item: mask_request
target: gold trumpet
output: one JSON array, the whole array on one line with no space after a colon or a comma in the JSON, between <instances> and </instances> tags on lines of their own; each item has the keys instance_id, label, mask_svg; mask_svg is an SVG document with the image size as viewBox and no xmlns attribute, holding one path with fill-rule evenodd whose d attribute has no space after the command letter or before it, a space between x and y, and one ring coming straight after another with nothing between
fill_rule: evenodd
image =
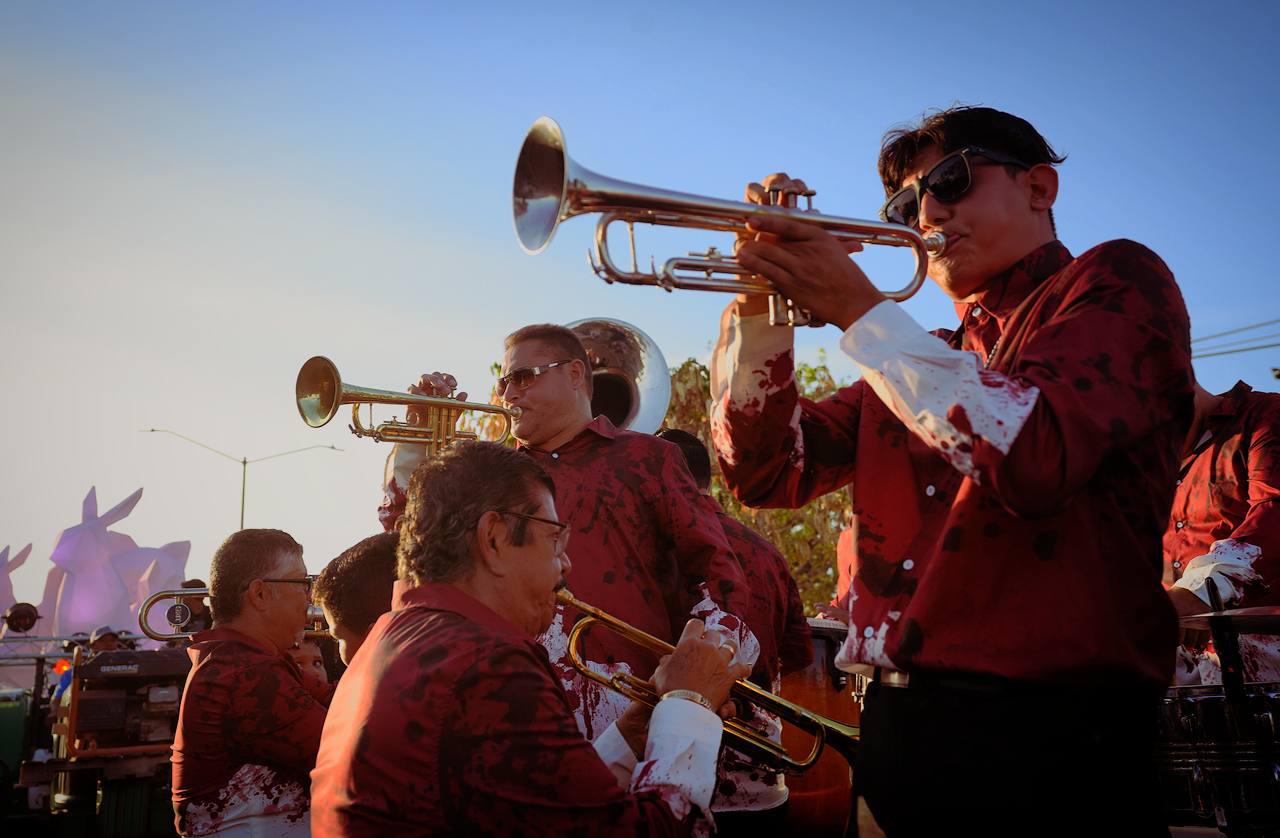
<instances>
[{"instance_id":1,"label":"gold trumpet","mask_svg":"<svg viewBox=\"0 0 1280 838\"><path fill-rule=\"evenodd\" d=\"M810 753L797 761L781 746L736 719L724 721L724 739L733 748L751 756L772 770L800 773L816 764L825 746L831 746L852 765L856 753L860 732L859 728L825 717L769 692L746 680L739 680L730 691L734 697L755 705L795 725L815 738ZM659 697L650 683L624 672L607 677L590 669L578 646L588 630L599 622L622 637L660 656L670 654L674 646L577 599L565 588L556 592L559 603L579 609L587 615L577 621L570 632L568 653L573 666L588 679L648 706L655 706Z\"/></svg>"},{"instance_id":2,"label":"gold trumpet","mask_svg":"<svg viewBox=\"0 0 1280 838\"><path fill-rule=\"evenodd\" d=\"M323 427L335 416L339 407L345 404L353 404L351 432L359 437L368 437L375 440L425 445L428 457L433 457L454 441L478 438L475 432L460 430L455 426L464 412L473 411L503 415L505 421L501 437L496 442L503 442L510 436L513 421L519 414L519 408L507 408L495 405L360 387L343 383L335 364L326 357L314 356L303 365L298 374L296 384L296 401L299 413L311 428ZM383 404L424 407L428 418L423 426L391 419L371 428L363 423L360 416L361 404Z\"/></svg>"},{"instance_id":3,"label":"gold trumpet","mask_svg":"<svg viewBox=\"0 0 1280 838\"><path fill-rule=\"evenodd\" d=\"M209 588L184 588L157 592L146 599L139 611L138 617L140 630L149 638L160 641L167 641L188 638L197 633L193 631L182 631L183 627L189 623L193 616L193 610L184 600L203 600L209 596ZM309 637L330 636L322 608L314 604L307 607L307 624L312 627L305 631L305 635ZM166 609L165 618L174 631L163 632L153 629L149 623L149 615L152 608L162 600L174 600L174 604ZM326 626L323 630L317 626Z\"/></svg>"},{"instance_id":4,"label":"gold trumpet","mask_svg":"<svg viewBox=\"0 0 1280 838\"><path fill-rule=\"evenodd\" d=\"M658 286L668 291L679 289L770 295L770 323L789 325L813 324L808 314L777 293L772 284L743 267L735 259L714 249L670 259L659 269L653 264L650 271L641 271L636 263L634 223L742 233L750 219L778 215L817 225L845 242L912 248L916 265L910 281L900 290L884 293L887 298L900 302L913 296L923 284L930 255L941 255L947 242L940 231L926 236L904 225L818 214L811 209L812 191L797 195L774 190L769 193L773 205L758 205L675 192L613 179L587 169L568 156L563 131L554 120L542 116L529 130L517 160L513 188L513 209L516 232L522 248L530 254L540 253L550 243L560 222L580 214L601 213L596 227L594 251L587 254L593 271L608 283ZM607 228L616 221L627 225L631 256L631 271L619 269L610 256ZM798 196L808 199L807 210L797 208Z\"/></svg>"}]
</instances>

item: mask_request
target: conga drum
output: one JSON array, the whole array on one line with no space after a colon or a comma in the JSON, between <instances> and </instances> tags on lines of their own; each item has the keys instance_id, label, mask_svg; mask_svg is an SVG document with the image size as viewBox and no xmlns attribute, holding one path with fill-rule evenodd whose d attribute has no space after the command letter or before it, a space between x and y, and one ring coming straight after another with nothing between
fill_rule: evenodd
<instances>
[{"instance_id":1,"label":"conga drum","mask_svg":"<svg viewBox=\"0 0 1280 838\"><path fill-rule=\"evenodd\" d=\"M839 621L810 618L808 622L812 633L813 661L806 669L783 677L780 689L783 697L812 711L845 723L858 725L860 717L860 706L853 695L854 676L835 668L836 655L847 636L847 626ZM850 812L851 771L848 761L834 749L826 748L815 766L800 775L788 775L786 782L790 792L790 803L787 817L789 834L808 834L819 835L842 834ZM783 724L782 740L789 753L800 755L807 753L812 746L813 737L791 725Z\"/></svg>"}]
</instances>

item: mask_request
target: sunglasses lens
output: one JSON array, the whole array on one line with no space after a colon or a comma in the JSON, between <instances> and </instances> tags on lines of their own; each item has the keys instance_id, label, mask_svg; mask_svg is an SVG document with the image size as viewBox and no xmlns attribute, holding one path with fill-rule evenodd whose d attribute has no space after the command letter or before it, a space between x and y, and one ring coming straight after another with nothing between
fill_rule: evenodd
<instances>
[{"instance_id":1,"label":"sunglasses lens","mask_svg":"<svg viewBox=\"0 0 1280 838\"><path fill-rule=\"evenodd\" d=\"M897 193L886 203L881 215L887 222L908 226L914 226L916 222L918 213L918 204L915 189L907 188Z\"/></svg>"},{"instance_id":2,"label":"sunglasses lens","mask_svg":"<svg viewBox=\"0 0 1280 838\"><path fill-rule=\"evenodd\" d=\"M970 169L964 157L960 154L955 154L939 163L928 175L928 193L949 204L959 199L969 190L971 184Z\"/></svg>"}]
</instances>

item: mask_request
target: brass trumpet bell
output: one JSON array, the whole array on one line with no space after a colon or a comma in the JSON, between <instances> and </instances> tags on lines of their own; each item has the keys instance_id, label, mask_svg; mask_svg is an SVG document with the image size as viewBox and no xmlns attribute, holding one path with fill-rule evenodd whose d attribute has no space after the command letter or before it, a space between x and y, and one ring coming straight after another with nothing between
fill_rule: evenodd
<instances>
[{"instance_id":1,"label":"brass trumpet bell","mask_svg":"<svg viewBox=\"0 0 1280 838\"><path fill-rule=\"evenodd\" d=\"M776 204L767 206L700 196L621 181L598 174L576 163L567 153L563 131L554 120L543 116L530 128L518 156L513 183L513 219L520 246L531 255L542 252L551 241L560 222L581 214L599 213L590 264L597 275L609 283L657 286L669 291L677 289L770 295L772 323L800 326L811 322L807 314L779 295L770 283L742 267L736 260L715 250L669 259L661 266L642 272L636 261L634 223L738 233L744 233L750 219L779 215L819 226L846 242L911 248L915 257L915 271L903 289L884 293L890 300L903 301L914 295L923 284L930 254L942 254L947 242L940 232L924 237L913 228L884 222L831 216L797 208L795 195L770 193ZM627 224L631 254L631 270L618 267L610 257L607 230L614 221Z\"/></svg>"},{"instance_id":2,"label":"brass trumpet bell","mask_svg":"<svg viewBox=\"0 0 1280 838\"><path fill-rule=\"evenodd\" d=\"M580 339L590 358L592 377L592 415L606 415L617 428L648 434L656 432L661 426L669 407L671 395L670 373L664 356L654 340L638 327L620 320L600 317L580 320L566 324Z\"/></svg>"},{"instance_id":3,"label":"brass trumpet bell","mask_svg":"<svg viewBox=\"0 0 1280 838\"><path fill-rule=\"evenodd\" d=\"M498 414L504 417L505 425L499 443L510 437L512 420L520 414L518 408L508 408L487 404L368 388L345 384L333 362L322 356L314 356L300 368L295 385L295 398L298 411L306 424L313 428L322 427L332 420L342 405L353 405L351 431L357 436L383 441L425 445L432 457L446 446L458 440L478 438L475 433L458 429L456 425L463 413L470 411ZM361 404L379 404L422 407L428 419L424 425L391 420L372 427L365 425L360 416Z\"/></svg>"}]
</instances>

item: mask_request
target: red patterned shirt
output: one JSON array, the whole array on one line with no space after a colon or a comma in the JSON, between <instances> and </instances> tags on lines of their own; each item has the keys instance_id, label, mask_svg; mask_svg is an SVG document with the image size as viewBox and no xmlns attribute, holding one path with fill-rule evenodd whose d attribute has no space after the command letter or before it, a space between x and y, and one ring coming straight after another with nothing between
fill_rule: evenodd
<instances>
[{"instance_id":1,"label":"red patterned shirt","mask_svg":"<svg viewBox=\"0 0 1280 838\"><path fill-rule=\"evenodd\" d=\"M312 783L314 801L312 827L314 836L503 835L658 835L705 831L721 728L717 716L688 701L661 701L651 720L647 758L638 763L612 725L595 747L583 738L545 649L483 604L451 585L428 584L414 588L398 587L392 611L379 619L341 680L327 720Z\"/></svg>"},{"instance_id":2,"label":"red patterned shirt","mask_svg":"<svg viewBox=\"0 0 1280 838\"><path fill-rule=\"evenodd\" d=\"M187 836L208 835L238 825L249 835L306 834L309 803L307 774L313 768L332 686L315 693L304 687L299 669L291 660L249 636L228 628L216 628L197 634L188 650L193 663L184 689L172 755L173 799L178 833Z\"/></svg>"},{"instance_id":3,"label":"red patterned shirt","mask_svg":"<svg viewBox=\"0 0 1280 838\"><path fill-rule=\"evenodd\" d=\"M1256 392L1240 381L1205 419L1203 434L1182 464L1167 529L1164 536L1165 585L1190 590L1204 600L1209 611L1208 579L1213 578L1227 608L1280 604L1280 394ZM1248 635L1239 638L1246 681L1280 681L1280 636ZM1184 667L1178 674L1179 683L1220 683L1217 655L1188 652L1179 657Z\"/></svg>"},{"instance_id":4,"label":"red patterned shirt","mask_svg":"<svg viewBox=\"0 0 1280 838\"><path fill-rule=\"evenodd\" d=\"M707 501L715 510L730 546L741 565L750 595L750 608L745 616L760 644L760 657L755 671L766 687L776 691L780 675L807 668L813 657L810 631L796 583L786 560L776 547L745 524L726 513L717 501L707 496Z\"/></svg>"},{"instance_id":5,"label":"red patterned shirt","mask_svg":"<svg viewBox=\"0 0 1280 838\"><path fill-rule=\"evenodd\" d=\"M1169 682L1177 637L1173 610L1161 586L1160 539L1166 524L1179 447L1191 419L1192 393L1188 319L1179 290L1165 265L1150 250L1131 242L1115 240L1074 259L1059 242L1040 247L1000 276L972 303L956 304L963 324L956 333L928 334L893 303L881 303L847 330L840 344L864 371L859 381L818 404L796 397L790 330L768 327L766 318L728 316L713 361L713 436L724 474L738 497L755 506L793 507L850 484L857 562L850 598L850 630L840 665L977 672L1035 681Z\"/></svg>"},{"instance_id":6,"label":"red patterned shirt","mask_svg":"<svg viewBox=\"0 0 1280 838\"><path fill-rule=\"evenodd\" d=\"M652 635L673 643L692 614L739 636L740 659L754 663L760 650L757 641L735 616L749 613L748 588L715 514L705 505L678 447L654 436L616 429L607 417L599 416L575 438L553 452L523 447L554 479L557 515L573 529L568 551L574 565L568 582L575 596ZM561 605L550 629L540 637L564 686L584 736L592 740L617 720L629 700L582 677L570 664L567 652L568 632L580 614L565 614ZM600 672L632 672L648 678L657 662L653 656L601 629L593 629L583 647L588 661L597 662ZM403 488L422 457L421 446L398 445L391 456L382 513L384 521L397 519L403 509Z\"/></svg>"},{"instance_id":7,"label":"red patterned shirt","mask_svg":"<svg viewBox=\"0 0 1280 838\"><path fill-rule=\"evenodd\" d=\"M1208 603L1205 581L1214 577L1227 608L1280 604L1280 394L1256 392L1240 381L1205 419L1204 433L1192 453L1184 459L1178 477L1173 506L1164 537L1165 583L1194 591Z\"/></svg>"}]
</instances>

